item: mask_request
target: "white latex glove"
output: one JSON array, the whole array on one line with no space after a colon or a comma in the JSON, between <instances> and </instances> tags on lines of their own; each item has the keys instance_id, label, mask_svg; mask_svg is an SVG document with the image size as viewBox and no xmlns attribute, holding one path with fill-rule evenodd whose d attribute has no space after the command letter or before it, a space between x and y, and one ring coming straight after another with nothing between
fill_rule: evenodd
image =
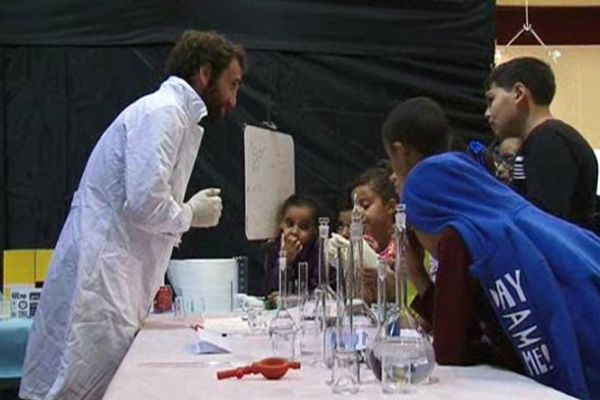
<instances>
[{"instance_id":1,"label":"white latex glove","mask_svg":"<svg viewBox=\"0 0 600 400\"><path fill-rule=\"evenodd\" d=\"M332 260L332 264L337 267L337 249L342 248L342 255L344 263L350 246L350 241L337 233L332 233L332 237L328 241L327 246L327 250L330 260ZM378 257L377 253L373 250L367 242L363 238L363 268L370 268L375 269L377 265Z\"/></svg>"},{"instance_id":2,"label":"white latex glove","mask_svg":"<svg viewBox=\"0 0 600 400\"><path fill-rule=\"evenodd\" d=\"M331 265L337 268L339 264L338 259L338 247L340 250L343 264L345 265L347 254L349 247L349 242L342 236L333 232L331 239L330 237L326 242L327 244L327 257Z\"/></svg>"},{"instance_id":3,"label":"white latex glove","mask_svg":"<svg viewBox=\"0 0 600 400\"><path fill-rule=\"evenodd\" d=\"M217 225L221 216L222 210L222 201L220 195L220 189L216 188L207 188L199 191L189 199L186 205L190 206L193 214L191 226L194 227L212 227Z\"/></svg>"}]
</instances>

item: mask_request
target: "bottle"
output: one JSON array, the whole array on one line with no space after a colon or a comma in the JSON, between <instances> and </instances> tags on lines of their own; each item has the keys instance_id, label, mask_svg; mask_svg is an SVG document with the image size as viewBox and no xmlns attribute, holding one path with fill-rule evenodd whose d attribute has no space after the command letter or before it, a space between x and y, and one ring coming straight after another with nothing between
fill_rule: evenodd
<instances>
[{"instance_id":1,"label":"bottle","mask_svg":"<svg viewBox=\"0 0 600 400\"><path fill-rule=\"evenodd\" d=\"M167 312L172 310L173 294L171 287L168 285L162 285L158 290L155 296L153 304L153 311L156 313L162 313Z\"/></svg>"}]
</instances>

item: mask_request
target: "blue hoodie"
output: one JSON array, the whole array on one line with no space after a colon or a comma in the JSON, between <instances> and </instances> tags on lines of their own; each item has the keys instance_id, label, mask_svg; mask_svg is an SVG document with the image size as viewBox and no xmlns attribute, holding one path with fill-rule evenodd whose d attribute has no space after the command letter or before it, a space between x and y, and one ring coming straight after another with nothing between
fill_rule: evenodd
<instances>
[{"instance_id":1,"label":"blue hoodie","mask_svg":"<svg viewBox=\"0 0 600 400\"><path fill-rule=\"evenodd\" d=\"M448 153L428 158L417 165L409 175L404 186L403 199L406 204L408 221L416 230L435 235L448 226L457 230L464 241L473 261L470 272L479 282L503 329L519 356L528 375L537 381L582 399L600 399L600 263L600 240L592 233L542 211L498 181L467 155L456 153Z\"/></svg>"}]
</instances>

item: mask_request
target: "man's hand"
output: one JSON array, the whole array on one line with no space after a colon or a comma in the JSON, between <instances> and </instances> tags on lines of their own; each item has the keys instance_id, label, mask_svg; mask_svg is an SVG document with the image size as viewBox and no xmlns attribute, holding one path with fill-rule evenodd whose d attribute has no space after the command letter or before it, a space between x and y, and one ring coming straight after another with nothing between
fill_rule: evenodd
<instances>
[{"instance_id":1,"label":"man's hand","mask_svg":"<svg viewBox=\"0 0 600 400\"><path fill-rule=\"evenodd\" d=\"M220 189L216 188L209 188L207 189L201 190L194 195L190 199L186 204L191 208L193 216L191 226L194 227L212 227L217 225L221 216L222 210L222 201L220 195Z\"/></svg>"}]
</instances>

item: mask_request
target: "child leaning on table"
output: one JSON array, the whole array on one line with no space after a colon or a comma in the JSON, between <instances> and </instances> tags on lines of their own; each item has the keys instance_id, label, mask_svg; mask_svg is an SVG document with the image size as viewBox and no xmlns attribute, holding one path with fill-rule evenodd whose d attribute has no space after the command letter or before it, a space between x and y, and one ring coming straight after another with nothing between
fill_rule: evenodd
<instances>
[{"instance_id":1,"label":"child leaning on table","mask_svg":"<svg viewBox=\"0 0 600 400\"><path fill-rule=\"evenodd\" d=\"M411 150L411 140L405 133L424 132L437 121L445 119L440 107L430 100L411 99L401 104L388 116L383 133L385 146L395 172L406 175L401 198L406 205L407 221L415 235L409 254L409 275L420 293L412 307L431 322L436 361L441 364L464 365L489 362L498 363L523 373L541 383L583 399L600 399L600 350L597 339L600 325L600 240L591 232L542 211L493 177L478 163L466 154L448 153L431 156L413 163L404 155ZM428 250L440 262L435 283L430 280L418 253L421 248Z\"/></svg>"}]
</instances>

